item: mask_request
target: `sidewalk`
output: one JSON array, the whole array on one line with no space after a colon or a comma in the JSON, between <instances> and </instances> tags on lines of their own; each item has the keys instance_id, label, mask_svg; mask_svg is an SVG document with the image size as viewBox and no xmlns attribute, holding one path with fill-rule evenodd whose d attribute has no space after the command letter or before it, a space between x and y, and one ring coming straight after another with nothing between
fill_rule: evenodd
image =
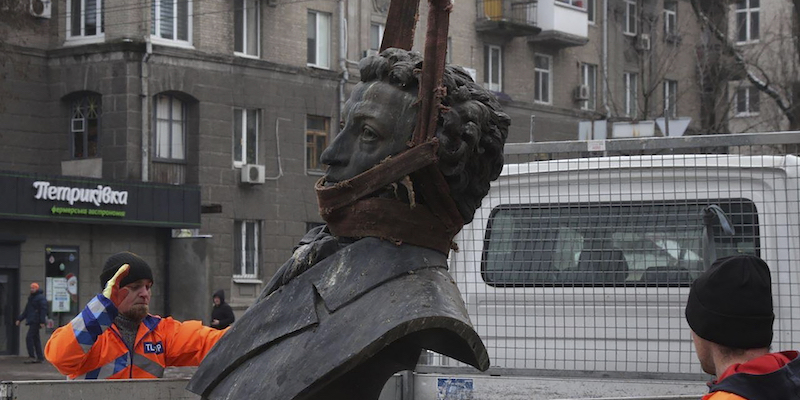
<instances>
[{"instance_id":1,"label":"sidewalk","mask_svg":"<svg viewBox=\"0 0 800 400\"><path fill-rule=\"evenodd\" d=\"M31 380L62 380L66 378L58 372L55 367L46 361L40 364L25 364L24 362L30 359L26 356L0 356L0 381Z\"/></svg>"},{"instance_id":2,"label":"sidewalk","mask_svg":"<svg viewBox=\"0 0 800 400\"><path fill-rule=\"evenodd\" d=\"M46 380L66 380L65 376L60 374L53 365L46 361L40 364L25 364L24 361L28 360L28 356L0 356L0 381ZM164 378L190 378L196 370L196 367L170 367L165 370Z\"/></svg>"}]
</instances>

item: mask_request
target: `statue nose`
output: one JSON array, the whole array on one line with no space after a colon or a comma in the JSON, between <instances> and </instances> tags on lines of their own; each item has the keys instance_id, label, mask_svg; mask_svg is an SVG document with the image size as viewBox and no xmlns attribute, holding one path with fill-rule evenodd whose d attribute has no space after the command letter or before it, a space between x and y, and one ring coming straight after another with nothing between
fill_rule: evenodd
<instances>
[{"instance_id":1,"label":"statue nose","mask_svg":"<svg viewBox=\"0 0 800 400\"><path fill-rule=\"evenodd\" d=\"M347 159L342 148L343 145L341 143L344 136L344 131L339 133L336 137L320 155L320 163L330 166L338 166L345 165Z\"/></svg>"}]
</instances>

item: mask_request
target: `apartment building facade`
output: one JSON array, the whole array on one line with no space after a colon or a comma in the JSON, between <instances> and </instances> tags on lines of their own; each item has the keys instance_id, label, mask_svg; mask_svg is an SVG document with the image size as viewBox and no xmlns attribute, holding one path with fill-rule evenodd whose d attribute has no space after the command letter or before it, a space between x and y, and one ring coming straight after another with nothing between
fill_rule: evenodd
<instances>
[{"instance_id":1,"label":"apartment building facade","mask_svg":"<svg viewBox=\"0 0 800 400\"><path fill-rule=\"evenodd\" d=\"M378 50L388 12L389 0L238 0L222 2L199 0L53 0L18 0L23 3L20 26L5 24L2 39L6 60L0 67L0 188L0 253L0 285L8 311L0 327L6 338L0 353L15 353L25 346L8 317L24 303L29 282L45 282L56 325L65 323L98 290L96 280L106 256L126 249L140 254L154 266L156 280L152 311L182 318L208 318L211 292L224 288L237 314L250 305L305 232L321 221L312 184L324 173L318 158L337 131L339 109L358 77L357 60ZM456 4L451 19L448 62L466 67L478 82L495 91L512 119L510 142L577 139L579 120L644 121L668 114L671 118L692 117L691 129L697 131L698 96L693 90L696 25L688 2L655 0L541 0L518 3L507 0L482 0ZM426 18L420 18L414 47L421 48ZM94 201L109 186L108 202Z\"/></svg>"},{"instance_id":2,"label":"apartment building facade","mask_svg":"<svg viewBox=\"0 0 800 400\"><path fill-rule=\"evenodd\" d=\"M797 95L792 94L800 78L800 70L797 65L796 29L793 25L797 13L792 2L783 0L773 1L745 0L733 3L728 6L720 27L727 33L729 43L744 61L744 66L727 68L722 78L727 79L726 92L721 94L720 113L728 123L728 128L732 133L781 131L800 128L800 122L791 125L784 110L795 110L798 105ZM733 66L739 64L729 58L720 57L718 62ZM778 100L754 84L753 80L764 85ZM789 111L795 118L799 115L797 111Z\"/></svg>"}]
</instances>

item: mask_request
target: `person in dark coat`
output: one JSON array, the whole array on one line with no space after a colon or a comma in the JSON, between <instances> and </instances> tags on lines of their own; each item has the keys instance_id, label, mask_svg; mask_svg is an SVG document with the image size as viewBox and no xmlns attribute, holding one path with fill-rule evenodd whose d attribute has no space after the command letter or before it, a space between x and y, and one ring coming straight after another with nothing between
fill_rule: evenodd
<instances>
[{"instance_id":1,"label":"person in dark coat","mask_svg":"<svg viewBox=\"0 0 800 400\"><path fill-rule=\"evenodd\" d=\"M212 310L210 326L217 329L223 329L231 325L235 321L235 317L231 307L225 301L225 297L224 290L220 289L213 294L213 299L214 305Z\"/></svg>"},{"instance_id":2,"label":"person in dark coat","mask_svg":"<svg viewBox=\"0 0 800 400\"><path fill-rule=\"evenodd\" d=\"M30 360L25 361L25 363L42 363L44 358L39 330L45 327L48 310L48 304L45 296L38 283L34 282L30 284L30 294L24 310L18 317L15 324L19 326L21 321L25 320L29 328L26 337L27 350Z\"/></svg>"}]
</instances>

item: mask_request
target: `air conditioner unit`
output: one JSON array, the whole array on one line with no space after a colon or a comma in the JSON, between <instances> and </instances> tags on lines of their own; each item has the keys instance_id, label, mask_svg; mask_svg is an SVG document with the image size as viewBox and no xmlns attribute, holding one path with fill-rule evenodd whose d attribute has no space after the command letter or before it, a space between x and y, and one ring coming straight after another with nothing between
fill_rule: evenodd
<instances>
[{"instance_id":1,"label":"air conditioner unit","mask_svg":"<svg viewBox=\"0 0 800 400\"><path fill-rule=\"evenodd\" d=\"M651 48L650 34L643 34L645 33L641 34L637 37L636 46L637 49L643 51L649 51Z\"/></svg>"},{"instance_id":2,"label":"air conditioner unit","mask_svg":"<svg viewBox=\"0 0 800 400\"><path fill-rule=\"evenodd\" d=\"M575 88L574 96L575 100L583 101L588 100L589 100L590 94L589 86L587 85L580 85Z\"/></svg>"},{"instance_id":3,"label":"air conditioner unit","mask_svg":"<svg viewBox=\"0 0 800 400\"><path fill-rule=\"evenodd\" d=\"M265 167L262 165L250 164L246 164L241 167L241 182L251 184L263 184L265 181Z\"/></svg>"},{"instance_id":4,"label":"air conditioner unit","mask_svg":"<svg viewBox=\"0 0 800 400\"><path fill-rule=\"evenodd\" d=\"M34 16L40 18L51 19L52 4L52 0L30 0L30 13Z\"/></svg>"},{"instance_id":5,"label":"air conditioner unit","mask_svg":"<svg viewBox=\"0 0 800 400\"><path fill-rule=\"evenodd\" d=\"M364 51L364 53L363 57L376 56L379 54L379 51L374 49L368 49Z\"/></svg>"}]
</instances>

